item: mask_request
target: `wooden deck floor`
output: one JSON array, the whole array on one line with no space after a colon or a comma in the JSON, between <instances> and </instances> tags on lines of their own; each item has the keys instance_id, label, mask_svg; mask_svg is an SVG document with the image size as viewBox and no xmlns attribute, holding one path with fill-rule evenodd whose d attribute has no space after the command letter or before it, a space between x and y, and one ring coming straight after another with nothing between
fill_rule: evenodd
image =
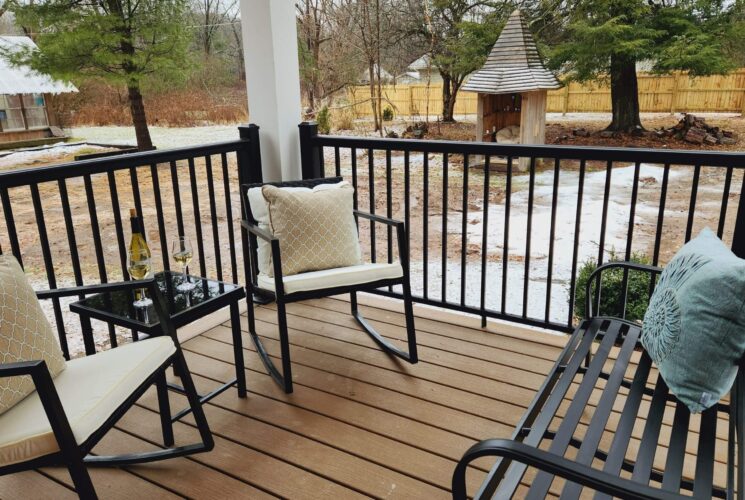
<instances>
[{"instance_id":1,"label":"wooden deck floor","mask_svg":"<svg viewBox=\"0 0 745 500\"><path fill-rule=\"evenodd\" d=\"M473 328L434 321L420 310L416 319L421 363L412 366L388 357L358 328L348 313L348 303L332 298L291 305L288 310L295 386L294 395L284 395L265 372L243 325L249 398L242 400L230 389L206 405L206 414L217 440L213 452L124 470L94 469L91 475L101 498L356 498L449 498L449 485L455 462L471 444L486 437L508 437L560 351L564 338L542 333L531 334ZM199 391L206 391L232 375L232 351L230 329L222 324L183 344ZM151 449L161 441L155 394L152 390L129 412L95 451L105 453ZM0 498L75 498L66 469L44 469L0 478ZM362 312L388 337L404 339L402 314L379 307L365 307ZM276 314L271 305L257 309L257 327L270 354L277 356ZM196 441L196 431L188 418L176 426L177 443ZM469 478L473 492L489 467L489 462L480 462ZM173 409L185 404L180 396L172 395Z\"/></svg>"}]
</instances>

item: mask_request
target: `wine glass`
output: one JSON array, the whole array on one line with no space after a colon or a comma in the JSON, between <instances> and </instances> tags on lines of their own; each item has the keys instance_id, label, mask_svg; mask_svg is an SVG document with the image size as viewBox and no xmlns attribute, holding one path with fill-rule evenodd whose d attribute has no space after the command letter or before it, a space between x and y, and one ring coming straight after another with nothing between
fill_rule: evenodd
<instances>
[{"instance_id":1,"label":"wine glass","mask_svg":"<svg viewBox=\"0 0 745 500\"><path fill-rule=\"evenodd\" d=\"M131 277L137 280L145 279L151 271L151 260L149 251L145 249L140 249L136 250L131 250L129 256L129 265L128 270ZM146 308L154 302L146 296L146 288L137 290L136 299L133 303L136 308Z\"/></svg>"},{"instance_id":2,"label":"wine glass","mask_svg":"<svg viewBox=\"0 0 745 500\"><path fill-rule=\"evenodd\" d=\"M182 273L184 276L184 281L175 288L180 291L192 291L196 286L194 283L189 282L188 271L188 265L191 261L193 257L193 249L190 240L186 237L180 236L172 242L172 254L173 258L182 268Z\"/></svg>"}]
</instances>

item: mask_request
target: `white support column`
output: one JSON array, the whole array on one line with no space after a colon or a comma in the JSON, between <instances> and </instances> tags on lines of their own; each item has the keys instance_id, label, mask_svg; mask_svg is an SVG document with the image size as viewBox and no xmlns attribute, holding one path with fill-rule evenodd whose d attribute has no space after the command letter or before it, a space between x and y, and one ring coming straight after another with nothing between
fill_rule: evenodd
<instances>
[{"instance_id":1,"label":"white support column","mask_svg":"<svg viewBox=\"0 0 745 500\"><path fill-rule=\"evenodd\" d=\"M263 174L265 181L301 179L298 126L301 120L301 104L295 4L294 0L241 0L240 4L250 121L260 127Z\"/></svg>"}]
</instances>

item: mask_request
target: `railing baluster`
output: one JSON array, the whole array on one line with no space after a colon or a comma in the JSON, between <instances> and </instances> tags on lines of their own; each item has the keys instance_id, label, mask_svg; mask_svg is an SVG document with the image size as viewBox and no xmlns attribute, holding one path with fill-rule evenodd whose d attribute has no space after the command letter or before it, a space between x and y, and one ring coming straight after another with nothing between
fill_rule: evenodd
<instances>
[{"instance_id":1,"label":"railing baluster","mask_svg":"<svg viewBox=\"0 0 745 500\"><path fill-rule=\"evenodd\" d=\"M112 208L114 215L115 228L119 253L122 275L124 280L129 280L129 275L127 267L127 251L125 245L122 216L121 216L119 199L115 173L111 171L107 173L108 178L110 195L112 204Z\"/></svg>"},{"instance_id":2,"label":"railing baluster","mask_svg":"<svg viewBox=\"0 0 745 500\"><path fill-rule=\"evenodd\" d=\"M408 240L407 241L407 247L411 248L410 212L410 161L409 152L407 149L404 153L404 221Z\"/></svg>"},{"instance_id":3,"label":"railing baluster","mask_svg":"<svg viewBox=\"0 0 745 500\"><path fill-rule=\"evenodd\" d=\"M354 193L353 204L353 208L357 211L359 202L358 199L358 190L357 167L357 152L356 148L351 148L351 160L352 178L352 182Z\"/></svg>"},{"instance_id":4,"label":"railing baluster","mask_svg":"<svg viewBox=\"0 0 745 500\"><path fill-rule=\"evenodd\" d=\"M441 266L441 298L442 302L447 302L447 272L448 258L447 254L448 246L447 225L448 199L448 185L449 181L448 176L448 156L446 152L443 156L443 167L442 171L443 181L442 214L442 243Z\"/></svg>"},{"instance_id":5,"label":"railing baluster","mask_svg":"<svg viewBox=\"0 0 745 500\"><path fill-rule=\"evenodd\" d=\"M213 236L213 242L215 254L215 262L217 274L217 279L222 282L223 279L222 261L221 257L219 231L217 216L217 212L213 174L211 156L206 156L205 160L210 211Z\"/></svg>"},{"instance_id":6,"label":"railing baluster","mask_svg":"<svg viewBox=\"0 0 745 500\"><path fill-rule=\"evenodd\" d=\"M341 175L340 152L338 146L334 146L335 164L335 175L338 177L342 176Z\"/></svg>"},{"instance_id":7,"label":"railing baluster","mask_svg":"<svg viewBox=\"0 0 745 500\"><path fill-rule=\"evenodd\" d=\"M524 271L523 285L523 295L522 314L523 318L527 318L529 290L530 270L531 241L532 233L532 224L535 184L535 173L536 161L535 157L530 157L530 168L528 202L528 210L526 234L526 245Z\"/></svg>"},{"instance_id":8,"label":"railing baluster","mask_svg":"<svg viewBox=\"0 0 745 500\"><path fill-rule=\"evenodd\" d=\"M84 183L91 224L91 230L99 273L100 283L108 283L108 277L99 224L91 176L86 174L84 177ZM108 323L107 326L112 347L117 347L116 333L113 324Z\"/></svg>"},{"instance_id":9,"label":"railing baluster","mask_svg":"<svg viewBox=\"0 0 745 500\"><path fill-rule=\"evenodd\" d=\"M721 239L723 235L727 211L732 178L733 174L733 167L728 167L726 173L721 205L718 227L717 234L720 239Z\"/></svg>"},{"instance_id":10,"label":"railing baluster","mask_svg":"<svg viewBox=\"0 0 745 500\"><path fill-rule=\"evenodd\" d=\"M170 270L169 255L165 226L160 188L158 169L157 164L150 164L153 192L156 209L156 216L158 228L163 266L165 270Z\"/></svg>"},{"instance_id":11,"label":"railing baluster","mask_svg":"<svg viewBox=\"0 0 745 500\"><path fill-rule=\"evenodd\" d=\"M387 149L386 154L386 216L391 219L392 216L392 162L391 151ZM387 251L388 263L392 263L393 248L392 227L387 225ZM392 291L392 287L389 287L389 291Z\"/></svg>"},{"instance_id":12,"label":"railing baluster","mask_svg":"<svg viewBox=\"0 0 745 500\"><path fill-rule=\"evenodd\" d=\"M547 266L546 293L545 312L544 321L548 323L550 316L551 298L553 271L554 249L558 195L560 175L560 158L555 158L554 164L552 198L551 215L549 242L549 248Z\"/></svg>"},{"instance_id":13,"label":"railing baluster","mask_svg":"<svg viewBox=\"0 0 745 500\"><path fill-rule=\"evenodd\" d=\"M570 329L573 325L574 303L576 291L576 286L579 246L580 238L583 197L586 164L585 160L581 160L579 169L578 190L576 208L572 263L572 267L570 280L569 303L569 308L567 325Z\"/></svg>"},{"instance_id":14,"label":"railing baluster","mask_svg":"<svg viewBox=\"0 0 745 500\"><path fill-rule=\"evenodd\" d=\"M423 152L423 157L423 242L423 297L428 300L429 296L428 284L429 271L428 261L429 255L429 226L428 222L429 216L429 157L427 152Z\"/></svg>"},{"instance_id":15,"label":"railing baluster","mask_svg":"<svg viewBox=\"0 0 745 500\"><path fill-rule=\"evenodd\" d=\"M602 215L600 233L600 238L598 250L597 266L603 265L605 250L605 243L607 223L608 208L612 178L613 160L607 160L606 175L604 191ZM595 310L600 312L601 288L601 278L599 275L596 280L595 290L596 296L596 305Z\"/></svg>"},{"instance_id":16,"label":"railing baluster","mask_svg":"<svg viewBox=\"0 0 745 500\"><path fill-rule=\"evenodd\" d=\"M694 220L700 174L701 165L695 165L690 199L689 204L688 218L685 237L685 242L687 242L691 239Z\"/></svg>"},{"instance_id":17,"label":"railing baluster","mask_svg":"<svg viewBox=\"0 0 745 500\"><path fill-rule=\"evenodd\" d=\"M84 283L77 246L77 242L72 217L68 192L65 178L58 181L58 186L67 236L71 259L71 263L76 286L82 286Z\"/></svg>"},{"instance_id":18,"label":"railing baluster","mask_svg":"<svg viewBox=\"0 0 745 500\"><path fill-rule=\"evenodd\" d=\"M375 193L374 151L368 148L368 190L369 212L374 215L376 208ZM376 241L376 226L373 221L369 221L371 241L371 262L376 263L377 248Z\"/></svg>"},{"instance_id":19,"label":"railing baluster","mask_svg":"<svg viewBox=\"0 0 745 500\"><path fill-rule=\"evenodd\" d=\"M638 196L638 187L640 172L640 162L636 162L635 165L631 199L630 204L630 211L628 223L627 238L627 242L625 254L625 261L630 261L632 256L633 236L637 200ZM621 290L623 294L622 311L622 318L625 319L628 299L628 284L629 270L624 267Z\"/></svg>"},{"instance_id":20,"label":"railing baluster","mask_svg":"<svg viewBox=\"0 0 745 500\"><path fill-rule=\"evenodd\" d=\"M484 171L484 184L483 201L482 232L481 265L481 293L480 297L481 323L482 328L486 327L487 322L486 309L486 288L487 284L488 242L489 207L490 183L490 158L487 154L485 158Z\"/></svg>"},{"instance_id":21,"label":"railing baluster","mask_svg":"<svg viewBox=\"0 0 745 500\"><path fill-rule=\"evenodd\" d=\"M469 162L468 155L463 155L463 168L462 207L461 243L461 278L460 303L463 308L465 304L467 270L467 227L468 205L469 173Z\"/></svg>"},{"instance_id":22,"label":"railing baluster","mask_svg":"<svg viewBox=\"0 0 745 500\"><path fill-rule=\"evenodd\" d=\"M508 155L507 160L506 185L505 190L505 199L503 247L502 270L501 310L501 313L504 315L506 311L507 282L508 277L509 257L509 229L511 201L513 158Z\"/></svg>"},{"instance_id":23,"label":"railing baluster","mask_svg":"<svg viewBox=\"0 0 745 500\"><path fill-rule=\"evenodd\" d=\"M667 193L669 181L670 165L665 163L663 170L663 176L660 194L660 198L654 247L652 265L656 266L659 265L659 256L660 252L666 203Z\"/></svg>"},{"instance_id":24,"label":"railing baluster","mask_svg":"<svg viewBox=\"0 0 745 500\"><path fill-rule=\"evenodd\" d=\"M199 201L198 189L197 187L195 166L193 158L188 158L188 164L192 199L198 251L200 256L200 275L206 278L206 259L204 249Z\"/></svg>"},{"instance_id":25,"label":"railing baluster","mask_svg":"<svg viewBox=\"0 0 745 500\"><path fill-rule=\"evenodd\" d=\"M137 167L130 167L130 178L134 201L136 210L138 215L140 219L141 228L143 231L143 235L147 240L146 233L146 228L140 192L139 187L139 182L137 170Z\"/></svg>"},{"instance_id":26,"label":"railing baluster","mask_svg":"<svg viewBox=\"0 0 745 500\"><path fill-rule=\"evenodd\" d=\"M12 254L15 256L22 268L24 266L19 243L12 207L10 200L9 193L7 188L0 188L0 200L2 203L7 232L8 230Z\"/></svg>"},{"instance_id":27,"label":"railing baluster","mask_svg":"<svg viewBox=\"0 0 745 500\"><path fill-rule=\"evenodd\" d=\"M226 214L228 229L228 236L233 283L238 283L237 270L237 259L235 247L235 241L233 217L230 189L230 180L229 176L227 154L225 153L221 153L221 159L226 209Z\"/></svg>"},{"instance_id":28,"label":"railing baluster","mask_svg":"<svg viewBox=\"0 0 745 500\"><path fill-rule=\"evenodd\" d=\"M173 198L177 224L178 236L181 237L185 236L185 232L181 202L180 188L178 174L178 167L176 162L172 161L170 164Z\"/></svg>"},{"instance_id":29,"label":"railing baluster","mask_svg":"<svg viewBox=\"0 0 745 500\"><path fill-rule=\"evenodd\" d=\"M50 245L39 191L38 184L35 183L30 185L33 206L40 240L39 241L41 247L48 283L50 289L56 289L57 285ZM70 359L70 354L66 336L65 326L59 299L54 297L52 300L54 316L60 344L63 354L66 359Z\"/></svg>"}]
</instances>

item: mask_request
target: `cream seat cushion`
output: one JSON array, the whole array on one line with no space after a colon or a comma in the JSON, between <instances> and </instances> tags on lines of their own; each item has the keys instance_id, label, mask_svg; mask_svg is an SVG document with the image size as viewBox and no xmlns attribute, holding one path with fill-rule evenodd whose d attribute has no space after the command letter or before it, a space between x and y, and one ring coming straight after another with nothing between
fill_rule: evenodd
<instances>
[{"instance_id":1,"label":"cream seat cushion","mask_svg":"<svg viewBox=\"0 0 745 500\"><path fill-rule=\"evenodd\" d=\"M171 337L154 337L67 362L66 369L53 381L78 444L82 444L109 419L114 412L139 386L177 351ZM25 399L0 416L0 467L40 457L59 451L59 447L38 395L35 391Z\"/></svg>"},{"instance_id":2,"label":"cream seat cushion","mask_svg":"<svg viewBox=\"0 0 745 500\"><path fill-rule=\"evenodd\" d=\"M286 294L290 294L303 291L319 290L352 285L370 283L386 279L394 279L403 277L403 270L400 263L369 263L347 267L302 273L290 276L284 276L283 282ZM275 290L275 279L263 273L258 275L258 283L261 288Z\"/></svg>"},{"instance_id":3,"label":"cream seat cushion","mask_svg":"<svg viewBox=\"0 0 745 500\"><path fill-rule=\"evenodd\" d=\"M262 192L262 187L254 187L247 190L247 195L252 215L261 229L272 233L270 222L268 204ZM258 238L257 255L259 272L264 274L273 275L271 260L271 251L270 244L261 238ZM328 183L320 184L312 188L304 187L282 187L281 189L286 192L317 192L329 189L334 189L348 184L345 180L337 183Z\"/></svg>"},{"instance_id":4,"label":"cream seat cushion","mask_svg":"<svg viewBox=\"0 0 745 500\"><path fill-rule=\"evenodd\" d=\"M65 361L57 340L33 290L17 260L12 255L0 255L0 364L38 360L42 359L46 361L49 372L53 378L65 369ZM30 376L0 377L0 416L34 391L34 385Z\"/></svg>"}]
</instances>

